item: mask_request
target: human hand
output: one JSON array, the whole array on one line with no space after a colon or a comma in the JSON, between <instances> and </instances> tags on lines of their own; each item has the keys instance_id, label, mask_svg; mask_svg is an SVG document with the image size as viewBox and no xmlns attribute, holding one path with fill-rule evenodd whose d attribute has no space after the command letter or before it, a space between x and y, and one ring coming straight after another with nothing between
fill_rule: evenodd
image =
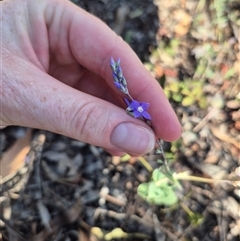
<instances>
[{"instance_id":1,"label":"human hand","mask_svg":"<svg viewBox=\"0 0 240 241\"><path fill-rule=\"evenodd\" d=\"M126 43L98 19L66 0L46 0L38 1L24 0L20 2L16 0L7 0L0 3L2 10L2 67L0 95L1 99L1 106L0 125L4 126L11 125L16 125L48 130L57 133L65 135L94 145L103 147L111 153L118 154L125 152L135 156L148 152L155 147L155 136L168 141L172 141L178 138L181 132L181 127L172 109L161 88L144 67L135 54ZM128 87L134 99L150 103L149 113L151 115L155 133L143 122L128 115L123 108L125 106L113 82L109 63L111 55L114 59L121 58L121 65L128 83Z\"/></svg>"}]
</instances>

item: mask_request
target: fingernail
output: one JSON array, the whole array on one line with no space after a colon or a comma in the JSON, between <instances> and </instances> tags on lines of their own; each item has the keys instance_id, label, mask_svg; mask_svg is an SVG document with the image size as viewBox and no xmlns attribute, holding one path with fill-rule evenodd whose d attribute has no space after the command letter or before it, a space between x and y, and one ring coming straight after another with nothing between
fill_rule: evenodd
<instances>
[{"instance_id":1,"label":"fingernail","mask_svg":"<svg viewBox=\"0 0 240 241\"><path fill-rule=\"evenodd\" d=\"M152 132L146 128L132 123L122 123L117 126L116 126L111 134L110 139L111 143L117 147L127 152L136 153L147 153L154 149L155 143L155 138L153 132Z\"/></svg>"}]
</instances>

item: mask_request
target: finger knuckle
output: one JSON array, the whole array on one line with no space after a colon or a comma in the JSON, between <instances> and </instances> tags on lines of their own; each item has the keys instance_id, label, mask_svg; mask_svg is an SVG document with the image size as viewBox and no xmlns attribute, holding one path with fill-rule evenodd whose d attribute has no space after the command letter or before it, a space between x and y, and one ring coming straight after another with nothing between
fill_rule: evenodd
<instances>
[{"instance_id":1,"label":"finger knuckle","mask_svg":"<svg viewBox=\"0 0 240 241\"><path fill-rule=\"evenodd\" d=\"M88 142L95 136L103 135L103 133L106 133L107 125L107 121L106 112L103 107L99 107L96 103L86 103L80 107L76 108L76 110L72 117L71 126L72 129L77 132L77 134L82 141Z\"/></svg>"}]
</instances>

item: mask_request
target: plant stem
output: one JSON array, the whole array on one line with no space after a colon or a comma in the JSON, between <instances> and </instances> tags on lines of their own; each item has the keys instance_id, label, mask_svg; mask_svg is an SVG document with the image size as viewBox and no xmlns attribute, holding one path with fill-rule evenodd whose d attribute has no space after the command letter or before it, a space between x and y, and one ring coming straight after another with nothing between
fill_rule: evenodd
<instances>
[{"instance_id":1,"label":"plant stem","mask_svg":"<svg viewBox=\"0 0 240 241\"><path fill-rule=\"evenodd\" d=\"M174 179L181 180L193 181L200 182L208 183L223 182L231 183L231 181L230 180L214 179L198 177L199 176L186 175L186 173L174 173L173 176Z\"/></svg>"}]
</instances>

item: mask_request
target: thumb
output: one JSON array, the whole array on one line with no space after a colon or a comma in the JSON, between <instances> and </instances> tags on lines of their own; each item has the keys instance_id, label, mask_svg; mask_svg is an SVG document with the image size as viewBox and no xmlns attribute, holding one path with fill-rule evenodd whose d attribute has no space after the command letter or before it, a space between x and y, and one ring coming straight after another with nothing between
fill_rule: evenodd
<instances>
[{"instance_id":1,"label":"thumb","mask_svg":"<svg viewBox=\"0 0 240 241\"><path fill-rule=\"evenodd\" d=\"M3 80L3 112L9 124L25 126L34 128L43 129L68 136L72 138L116 152L126 152L132 155L140 155L150 151L154 148L155 142L154 132L143 122L127 115L124 110L106 101L79 91L64 84L45 73L35 69L31 68L24 80L20 77L12 76L11 80ZM13 95L17 98L7 98Z\"/></svg>"}]
</instances>

